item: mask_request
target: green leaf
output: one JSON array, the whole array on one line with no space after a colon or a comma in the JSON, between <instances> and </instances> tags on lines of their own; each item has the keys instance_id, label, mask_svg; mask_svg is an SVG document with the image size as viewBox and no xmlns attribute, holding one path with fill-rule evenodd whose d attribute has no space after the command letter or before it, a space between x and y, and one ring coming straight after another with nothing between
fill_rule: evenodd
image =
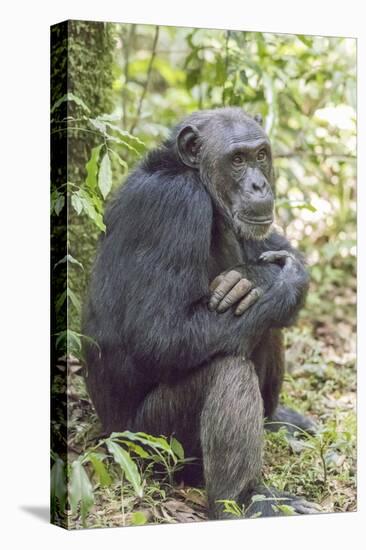
<instances>
[{"instance_id":1,"label":"green leaf","mask_svg":"<svg viewBox=\"0 0 366 550\"><path fill-rule=\"evenodd\" d=\"M108 140L119 144L123 146L135 154L140 157L141 156L139 151L133 146L125 139L122 139L118 137L112 136L108 136Z\"/></svg>"},{"instance_id":2,"label":"green leaf","mask_svg":"<svg viewBox=\"0 0 366 550\"><path fill-rule=\"evenodd\" d=\"M127 173L128 171L128 166L127 162L124 161L116 152L111 149L109 149L110 153L112 153L117 159L117 160L122 168L124 173Z\"/></svg>"},{"instance_id":3,"label":"green leaf","mask_svg":"<svg viewBox=\"0 0 366 550\"><path fill-rule=\"evenodd\" d=\"M67 292L65 289L58 297L56 301L55 306L56 313L59 313L62 307L65 302L67 296Z\"/></svg>"},{"instance_id":4,"label":"green leaf","mask_svg":"<svg viewBox=\"0 0 366 550\"><path fill-rule=\"evenodd\" d=\"M71 204L78 215L80 215L83 209L83 204L78 192L71 195Z\"/></svg>"},{"instance_id":5,"label":"green leaf","mask_svg":"<svg viewBox=\"0 0 366 550\"><path fill-rule=\"evenodd\" d=\"M75 259L71 254L68 254L65 256L59 261L55 264L54 269L59 265L67 262L73 264L78 265L83 271L84 269L82 263Z\"/></svg>"},{"instance_id":6,"label":"green leaf","mask_svg":"<svg viewBox=\"0 0 366 550\"><path fill-rule=\"evenodd\" d=\"M111 129L117 132L122 138L125 142L133 142L135 148L139 151L144 151L146 148L145 143L136 136L135 136L127 131L122 129L118 126L104 119L104 123Z\"/></svg>"},{"instance_id":7,"label":"green leaf","mask_svg":"<svg viewBox=\"0 0 366 550\"><path fill-rule=\"evenodd\" d=\"M179 441L176 438L172 437L170 443L171 448L173 452L177 457L178 459L183 460L185 455L184 456L184 451L183 447Z\"/></svg>"},{"instance_id":8,"label":"green leaf","mask_svg":"<svg viewBox=\"0 0 366 550\"><path fill-rule=\"evenodd\" d=\"M105 226L102 216L96 209L89 194L83 190L79 190L79 196L82 203L83 209L88 216L95 224L100 230L105 231Z\"/></svg>"},{"instance_id":9,"label":"green leaf","mask_svg":"<svg viewBox=\"0 0 366 550\"><path fill-rule=\"evenodd\" d=\"M131 523L134 525L142 525L146 524L147 520L147 518L144 513L140 511L135 511L137 512L133 512L131 518Z\"/></svg>"},{"instance_id":10,"label":"green leaf","mask_svg":"<svg viewBox=\"0 0 366 550\"><path fill-rule=\"evenodd\" d=\"M141 446L131 441L125 440L122 442L130 449L142 458L149 458L149 453L144 450Z\"/></svg>"},{"instance_id":11,"label":"green leaf","mask_svg":"<svg viewBox=\"0 0 366 550\"><path fill-rule=\"evenodd\" d=\"M74 102L78 105L82 107L83 107L86 112L90 112L90 110L87 105L86 105L82 99L75 95L71 92L69 92L63 96L58 100L55 102L51 109L51 114L64 102L68 101L72 101Z\"/></svg>"},{"instance_id":12,"label":"green leaf","mask_svg":"<svg viewBox=\"0 0 366 550\"><path fill-rule=\"evenodd\" d=\"M135 463L127 452L123 449L116 443L110 439L106 440L107 447L109 451L113 456L115 461L119 464L121 468L124 472L127 479L132 485L137 496L141 498L143 495L143 489L139 472Z\"/></svg>"},{"instance_id":13,"label":"green leaf","mask_svg":"<svg viewBox=\"0 0 366 550\"><path fill-rule=\"evenodd\" d=\"M91 462L96 473L99 479L101 486L106 487L110 486L112 481L110 476L105 466L100 457L101 455L98 453L89 453L88 458Z\"/></svg>"},{"instance_id":14,"label":"green leaf","mask_svg":"<svg viewBox=\"0 0 366 550\"><path fill-rule=\"evenodd\" d=\"M73 305L78 312L82 311L81 310L81 305L79 300L75 293L69 288L67 288L67 295Z\"/></svg>"},{"instance_id":15,"label":"green leaf","mask_svg":"<svg viewBox=\"0 0 366 550\"><path fill-rule=\"evenodd\" d=\"M67 338L67 342L68 352L71 354L75 354L75 356L77 352L81 351L81 339L79 334L72 330L68 329L66 334Z\"/></svg>"},{"instance_id":16,"label":"green leaf","mask_svg":"<svg viewBox=\"0 0 366 550\"><path fill-rule=\"evenodd\" d=\"M57 193L57 197L51 202L51 212L54 211L57 216L59 215L65 204L65 199L64 195Z\"/></svg>"},{"instance_id":17,"label":"green leaf","mask_svg":"<svg viewBox=\"0 0 366 550\"><path fill-rule=\"evenodd\" d=\"M92 486L84 468L79 460L73 462L71 469L71 474L69 492L71 508L74 515L76 514L80 503L80 511L83 524L85 524L85 520L87 515L94 503L94 498L92 488Z\"/></svg>"},{"instance_id":18,"label":"green leaf","mask_svg":"<svg viewBox=\"0 0 366 550\"><path fill-rule=\"evenodd\" d=\"M103 157L100 166L98 180L98 185L104 199L106 198L110 191L112 186L112 177L111 164L108 152L106 152Z\"/></svg>"},{"instance_id":19,"label":"green leaf","mask_svg":"<svg viewBox=\"0 0 366 550\"><path fill-rule=\"evenodd\" d=\"M133 441L139 441L153 448L162 450L172 455L173 452L169 444L165 438L152 436L148 434L141 432L134 433L132 432L126 431L119 434L113 433L112 432L111 439L116 435L120 437L122 436L132 440Z\"/></svg>"},{"instance_id":20,"label":"green leaf","mask_svg":"<svg viewBox=\"0 0 366 550\"><path fill-rule=\"evenodd\" d=\"M92 149L90 160L87 162L86 166L87 176L85 182L88 187L93 190L95 189L97 185L98 163L101 148L102 148L103 144L100 144Z\"/></svg>"},{"instance_id":21,"label":"green leaf","mask_svg":"<svg viewBox=\"0 0 366 550\"><path fill-rule=\"evenodd\" d=\"M65 470L65 466L64 461L60 458L56 458L51 470L51 514L53 518L57 510L58 512L64 512L66 503L67 490Z\"/></svg>"},{"instance_id":22,"label":"green leaf","mask_svg":"<svg viewBox=\"0 0 366 550\"><path fill-rule=\"evenodd\" d=\"M106 133L106 123L98 118L90 119L89 118L90 123L99 131L104 135L108 135Z\"/></svg>"},{"instance_id":23,"label":"green leaf","mask_svg":"<svg viewBox=\"0 0 366 550\"><path fill-rule=\"evenodd\" d=\"M292 506L283 504L277 504L275 505L271 505L272 509L276 512L281 512L285 515L287 516L291 516L296 515L295 512L294 508Z\"/></svg>"},{"instance_id":24,"label":"green leaf","mask_svg":"<svg viewBox=\"0 0 366 550\"><path fill-rule=\"evenodd\" d=\"M70 329L60 332L54 335L58 337L56 339L56 348L61 349L65 348L65 350L72 354L77 355L77 353L81 351L81 335Z\"/></svg>"}]
</instances>

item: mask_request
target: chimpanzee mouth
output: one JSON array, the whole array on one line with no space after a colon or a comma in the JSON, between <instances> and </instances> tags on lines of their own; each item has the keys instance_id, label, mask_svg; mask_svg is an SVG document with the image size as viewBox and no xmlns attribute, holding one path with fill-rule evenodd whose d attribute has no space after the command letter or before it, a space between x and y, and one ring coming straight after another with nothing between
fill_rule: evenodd
<instances>
[{"instance_id":1,"label":"chimpanzee mouth","mask_svg":"<svg viewBox=\"0 0 366 550\"><path fill-rule=\"evenodd\" d=\"M250 218L246 216L240 215L238 215L238 217L242 222L253 225L268 225L273 223L273 214L269 217L262 217Z\"/></svg>"}]
</instances>

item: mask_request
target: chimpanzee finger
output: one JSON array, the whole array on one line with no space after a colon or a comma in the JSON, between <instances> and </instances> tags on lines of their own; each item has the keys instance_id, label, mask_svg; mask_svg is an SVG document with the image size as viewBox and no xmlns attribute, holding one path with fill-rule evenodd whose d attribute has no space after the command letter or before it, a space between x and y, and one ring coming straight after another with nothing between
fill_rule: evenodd
<instances>
[{"instance_id":1,"label":"chimpanzee finger","mask_svg":"<svg viewBox=\"0 0 366 550\"><path fill-rule=\"evenodd\" d=\"M217 287L224 279L225 276L222 274L220 274L213 280L209 286L210 291L213 292Z\"/></svg>"},{"instance_id":2,"label":"chimpanzee finger","mask_svg":"<svg viewBox=\"0 0 366 550\"><path fill-rule=\"evenodd\" d=\"M242 278L224 297L220 302L216 310L221 313L228 310L232 305L240 301L243 297L247 295L250 290L251 290L252 286L251 282L244 278Z\"/></svg>"},{"instance_id":3,"label":"chimpanzee finger","mask_svg":"<svg viewBox=\"0 0 366 550\"><path fill-rule=\"evenodd\" d=\"M263 292L260 288L254 288L243 298L237 307L234 313L238 316L242 315L254 302L256 302L259 297L262 296Z\"/></svg>"},{"instance_id":4,"label":"chimpanzee finger","mask_svg":"<svg viewBox=\"0 0 366 550\"><path fill-rule=\"evenodd\" d=\"M284 250L279 250L277 251L267 251L261 254L259 258L261 260L265 262L272 263L278 262L284 264L288 259L292 260L295 259L293 255L290 251Z\"/></svg>"},{"instance_id":5,"label":"chimpanzee finger","mask_svg":"<svg viewBox=\"0 0 366 550\"><path fill-rule=\"evenodd\" d=\"M215 309L219 303L224 297L233 287L237 283L238 283L241 278L241 274L238 272L233 270L225 274L223 279L218 285L215 289L211 297L209 302L208 307L211 311L216 310Z\"/></svg>"}]
</instances>

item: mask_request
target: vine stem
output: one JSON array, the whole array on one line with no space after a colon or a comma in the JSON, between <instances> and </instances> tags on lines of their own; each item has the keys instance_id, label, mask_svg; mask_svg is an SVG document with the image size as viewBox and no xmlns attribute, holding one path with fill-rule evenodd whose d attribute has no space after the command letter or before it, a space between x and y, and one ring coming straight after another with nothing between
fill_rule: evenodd
<instances>
[{"instance_id":1,"label":"vine stem","mask_svg":"<svg viewBox=\"0 0 366 550\"><path fill-rule=\"evenodd\" d=\"M146 81L140 98L136 115L134 121L131 126L130 133L132 134L135 128L141 114L142 107L147 91L151 76L154 60L155 60L157 44L159 36L159 30L160 32L159 26L156 25L154 38L151 55L148 68L147 73Z\"/></svg>"}]
</instances>

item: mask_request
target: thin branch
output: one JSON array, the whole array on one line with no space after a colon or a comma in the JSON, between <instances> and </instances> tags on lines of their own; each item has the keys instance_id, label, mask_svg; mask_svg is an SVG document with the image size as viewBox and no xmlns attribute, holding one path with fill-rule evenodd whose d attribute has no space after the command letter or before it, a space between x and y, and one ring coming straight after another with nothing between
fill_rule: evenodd
<instances>
[{"instance_id":1,"label":"thin branch","mask_svg":"<svg viewBox=\"0 0 366 550\"><path fill-rule=\"evenodd\" d=\"M99 131L91 130L85 128L79 127L63 127L65 128L61 128L51 131L51 135L58 133L65 132L69 132L67 131L72 130L90 133L100 136L100 132Z\"/></svg>"},{"instance_id":2,"label":"thin branch","mask_svg":"<svg viewBox=\"0 0 366 550\"><path fill-rule=\"evenodd\" d=\"M298 158L304 156L312 157L314 158L321 157L326 159L329 158L333 158L339 160L356 160L357 157L355 155L345 154L334 154L316 153L312 153L305 150L299 149L294 151L289 152L279 153L274 152L273 154L274 158L280 159L281 158Z\"/></svg>"},{"instance_id":3,"label":"thin branch","mask_svg":"<svg viewBox=\"0 0 366 550\"><path fill-rule=\"evenodd\" d=\"M159 36L159 26L156 26L155 33L150 60L147 72L146 82L141 95L136 115L135 119L130 129L130 133L132 134L135 128L141 114L142 106L149 84L153 66L154 61L156 54L156 49Z\"/></svg>"},{"instance_id":4,"label":"thin branch","mask_svg":"<svg viewBox=\"0 0 366 550\"><path fill-rule=\"evenodd\" d=\"M225 85L227 81L228 77L229 57L229 53L228 46L230 35L230 30L226 30L225 50L225 81L223 85L222 94L222 101L224 107L225 105Z\"/></svg>"},{"instance_id":5,"label":"thin branch","mask_svg":"<svg viewBox=\"0 0 366 550\"><path fill-rule=\"evenodd\" d=\"M126 41L125 41L123 37L125 63L124 66L124 86L122 94L122 100L123 122L123 127L126 128L127 122L126 124L127 118L127 84L129 81L129 59L130 49L136 29L136 25L131 25L130 31Z\"/></svg>"}]
</instances>

